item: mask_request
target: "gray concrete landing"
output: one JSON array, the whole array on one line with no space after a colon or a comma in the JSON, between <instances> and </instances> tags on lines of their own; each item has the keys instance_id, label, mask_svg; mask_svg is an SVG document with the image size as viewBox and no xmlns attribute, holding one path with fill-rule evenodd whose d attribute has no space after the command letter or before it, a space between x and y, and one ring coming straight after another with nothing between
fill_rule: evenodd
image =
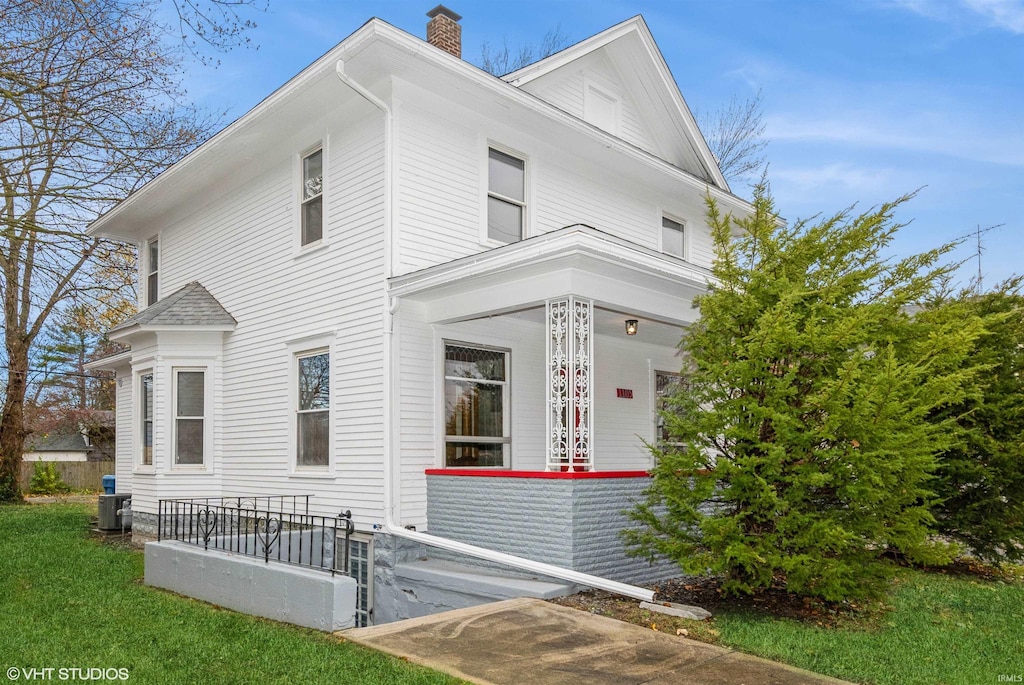
<instances>
[{"instance_id":1,"label":"gray concrete landing","mask_svg":"<svg viewBox=\"0 0 1024 685\"><path fill-rule=\"evenodd\" d=\"M476 683L488 685L520 685L527 683L558 685L728 685L840 685L841 681L719 647L646 629L642 627L533 599L515 599L372 627L355 629L336 633L346 639Z\"/></svg>"}]
</instances>

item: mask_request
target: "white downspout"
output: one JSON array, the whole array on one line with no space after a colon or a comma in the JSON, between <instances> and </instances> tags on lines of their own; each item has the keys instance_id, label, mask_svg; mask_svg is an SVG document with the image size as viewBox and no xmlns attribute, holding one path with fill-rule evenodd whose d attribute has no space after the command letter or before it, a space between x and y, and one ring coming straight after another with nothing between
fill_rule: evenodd
<instances>
[{"instance_id":1,"label":"white downspout","mask_svg":"<svg viewBox=\"0 0 1024 685\"><path fill-rule=\"evenodd\" d=\"M394 364L393 353L393 336L394 314L398 307L398 300L392 301L385 284L383 308L384 325L383 348L383 408L384 430L383 437L384 463L384 531L392 535L416 541L429 546L448 550L544 575L646 601L652 601L654 594L651 590L515 556L405 528L394 521L395 492L400 482L396 476L397 462L393 448L393 431L395 424L392 420L393 403L392 372ZM341 81L370 103L382 111L385 117L384 146L385 169L384 178L384 245L385 281L393 276L392 245L396 199L394 189L393 112L387 104L345 73L345 61L339 60L336 65L336 74Z\"/></svg>"}]
</instances>

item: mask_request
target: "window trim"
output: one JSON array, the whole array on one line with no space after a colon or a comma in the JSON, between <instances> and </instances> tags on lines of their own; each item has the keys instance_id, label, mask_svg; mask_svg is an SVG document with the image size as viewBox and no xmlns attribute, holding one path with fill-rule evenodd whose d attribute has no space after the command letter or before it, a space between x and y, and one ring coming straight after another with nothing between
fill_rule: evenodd
<instances>
[{"instance_id":1,"label":"window trim","mask_svg":"<svg viewBox=\"0 0 1024 685\"><path fill-rule=\"evenodd\" d=\"M689 261L690 247L690 231L686 220L679 217L668 212L662 212L658 232L658 244L659 252L685 261ZM682 241L681 250L682 254L678 255L673 253L667 252L664 242L665 220L681 225Z\"/></svg>"},{"instance_id":2,"label":"window trim","mask_svg":"<svg viewBox=\"0 0 1024 685\"><path fill-rule=\"evenodd\" d=\"M481 180L482 190L480 240L481 244L490 247L498 247L523 241L530 237L530 222L529 211L531 204L531 185L530 160L529 156L513 148L488 140L483 150ZM523 201L519 201L501 194L492 192L490 186L490 155L491 149L523 162ZM519 240L507 243L490 237L489 232L489 200L493 197L500 201L520 207L522 211L522 220Z\"/></svg>"},{"instance_id":3,"label":"window trim","mask_svg":"<svg viewBox=\"0 0 1024 685\"><path fill-rule=\"evenodd\" d=\"M288 414L289 429L288 433L289 477L310 478L333 478L337 459L335 439L336 409L337 356L334 349L335 333L308 336L285 343L289 358L289 395ZM298 419L299 387L298 378L300 358L324 353L328 354L330 380L328 409L328 463L322 466L316 465L299 465L298 460Z\"/></svg>"},{"instance_id":4,"label":"window trim","mask_svg":"<svg viewBox=\"0 0 1024 685\"><path fill-rule=\"evenodd\" d=\"M176 366L171 368L172 386L170 414L171 420L170 430L171 434L171 468L175 470L208 470L209 466L210 443L209 432L210 424L209 419L211 380L210 368L206 366ZM201 417L189 416L179 416L177 403L179 390L178 377L181 372L198 372L203 373L203 413ZM203 420L202 433L203 438L202 447L202 461L198 463L180 463L178 452L178 423L180 419L193 420L199 419Z\"/></svg>"},{"instance_id":5,"label":"window trim","mask_svg":"<svg viewBox=\"0 0 1024 685\"><path fill-rule=\"evenodd\" d=\"M139 400L135 405L135 418L133 431L136 437L135 446L133 450L133 471L143 473L154 473L156 468L156 440L155 421L157 414L155 410L156 400L156 377L153 366L135 371L133 386L137 393ZM144 382L145 377L150 377L152 400L148 403L150 431L151 440L149 461L147 464L145 455L146 415L147 404L145 399Z\"/></svg>"},{"instance_id":6,"label":"window trim","mask_svg":"<svg viewBox=\"0 0 1024 685\"><path fill-rule=\"evenodd\" d=\"M441 385L439 398L440 426L440 463L442 468L496 470L512 470L512 444L513 440L512 429L512 349L503 346L472 342L446 338L441 338L440 343L440 367ZM445 372L447 346L455 346L488 351L499 352L504 355L505 381L478 381L485 384L503 386L502 399L503 414L502 419L502 438L463 436L448 436L445 426L445 401L448 379L466 382L463 378L449 377ZM448 466L447 461L447 445L450 437L464 437L468 439L454 442L477 442L502 444L502 466Z\"/></svg>"}]
</instances>

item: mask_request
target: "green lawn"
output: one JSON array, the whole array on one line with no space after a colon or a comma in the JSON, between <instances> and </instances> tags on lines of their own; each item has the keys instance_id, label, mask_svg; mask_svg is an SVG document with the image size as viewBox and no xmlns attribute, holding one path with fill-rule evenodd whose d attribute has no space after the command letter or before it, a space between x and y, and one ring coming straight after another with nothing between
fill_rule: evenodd
<instances>
[{"instance_id":1,"label":"green lawn","mask_svg":"<svg viewBox=\"0 0 1024 685\"><path fill-rule=\"evenodd\" d=\"M89 506L56 504L29 506L0 506L0 674L11 668L125 668L131 683L288 683L449 684L461 682L449 677L355 645L340 642L324 634L230 612L142 585L143 558L140 552L100 544L86 537ZM56 669L50 680L59 679Z\"/></svg>"},{"instance_id":2,"label":"green lawn","mask_svg":"<svg viewBox=\"0 0 1024 685\"><path fill-rule=\"evenodd\" d=\"M987 580L966 576L952 576L907 570L901 573L889 604L893 609L838 628L826 628L746 613L716 615L713 623L720 634L720 644L854 682L901 685L941 685L1018 682L1024 674L1024 584L1019 579Z\"/></svg>"}]
</instances>

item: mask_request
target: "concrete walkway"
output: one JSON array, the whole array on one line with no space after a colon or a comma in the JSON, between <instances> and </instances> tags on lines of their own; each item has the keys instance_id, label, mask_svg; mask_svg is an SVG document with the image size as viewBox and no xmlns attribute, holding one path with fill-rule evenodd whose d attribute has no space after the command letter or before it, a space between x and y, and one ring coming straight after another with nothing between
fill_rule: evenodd
<instances>
[{"instance_id":1,"label":"concrete walkway","mask_svg":"<svg viewBox=\"0 0 1024 685\"><path fill-rule=\"evenodd\" d=\"M662 633L608 618L534 599L513 599L374 627L346 630L337 634L343 638L473 682L486 685L521 685L525 683L551 685L742 685L836 685L845 682L719 647Z\"/></svg>"}]
</instances>

